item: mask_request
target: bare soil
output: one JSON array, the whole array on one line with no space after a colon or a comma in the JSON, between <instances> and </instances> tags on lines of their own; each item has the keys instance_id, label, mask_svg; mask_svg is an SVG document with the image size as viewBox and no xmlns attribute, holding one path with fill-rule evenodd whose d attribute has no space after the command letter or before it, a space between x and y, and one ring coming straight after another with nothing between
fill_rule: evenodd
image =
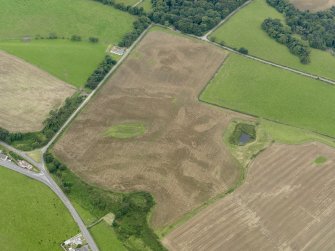
<instances>
[{"instance_id":1,"label":"bare soil","mask_svg":"<svg viewBox=\"0 0 335 251\"><path fill-rule=\"evenodd\" d=\"M330 8L335 5L335 0L290 0L298 9L303 10L309 10L313 12L320 11Z\"/></svg>"},{"instance_id":2,"label":"bare soil","mask_svg":"<svg viewBox=\"0 0 335 251\"><path fill-rule=\"evenodd\" d=\"M65 134L54 147L55 154L77 174L87 182L112 190L125 191L141 190L151 192L157 203L151 219L152 227L158 228L171 224L184 214L212 197L225 191L234 183L239 174L239 169L223 143L222 134L232 116L230 112L198 102L198 94L225 60L226 52L216 47L194 40L160 31L150 31L116 72L75 120ZM124 123L143 123L147 129L143 136L127 139L118 139L105 136L105 131L112 126Z\"/></svg>"},{"instance_id":3,"label":"bare soil","mask_svg":"<svg viewBox=\"0 0 335 251\"><path fill-rule=\"evenodd\" d=\"M60 106L66 97L70 96L75 92L74 88L32 65L18 58L1 51L0 52L0 105L1 109L0 116L0 127L4 128L10 131L17 132L26 132L37 131L43 128L42 123L47 117L51 110Z\"/></svg>"},{"instance_id":4,"label":"bare soil","mask_svg":"<svg viewBox=\"0 0 335 251\"><path fill-rule=\"evenodd\" d=\"M334 149L319 143L311 143L303 145L283 145L275 144L259 155L250 167L246 182L237 191L211 206L168 235L163 241L170 250L221 250L267 250L335 250L335 231L334 227L335 221L335 153ZM323 165L315 165L314 160L319 156L323 156L328 159Z\"/></svg>"}]
</instances>

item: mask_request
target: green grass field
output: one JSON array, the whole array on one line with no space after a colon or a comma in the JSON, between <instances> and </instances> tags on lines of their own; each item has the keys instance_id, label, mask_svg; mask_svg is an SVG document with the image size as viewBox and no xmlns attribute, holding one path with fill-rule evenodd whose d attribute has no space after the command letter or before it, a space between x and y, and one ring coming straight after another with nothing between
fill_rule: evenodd
<instances>
[{"instance_id":1,"label":"green grass field","mask_svg":"<svg viewBox=\"0 0 335 251\"><path fill-rule=\"evenodd\" d=\"M311 63L307 65L300 64L299 58L291 54L287 48L287 47L279 43L272 39L262 30L261 25L264 20L269 17L283 20L283 16L263 0L252 0L254 1L241 10L226 23L224 24L211 35L212 39L214 36L218 42L223 41L228 46L237 48L244 47L248 49L250 55L254 55L276 63L284 65L317 75L326 77L331 79L335 79L335 57L329 53L321 50L312 49L311 56Z\"/></svg>"},{"instance_id":2,"label":"green grass field","mask_svg":"<svg viewBox=\"0 0 335 251\"><path fill-rule=\"evenodd\" d=\"M60 36L69 37L74 34L80 35L84 38L92 37L98 37L102 43L106 44L113 43L118 43L124 34L132 30L132 24L136 17L129 14L90 0L32 0L28 1L16 0L0 0L0 21L1 25L0 34L0 39L5 39L20 38L23 36L29 35L33 37L37 35L46 36L53 32Z\"/></svg>"},{"instance_id":3,"label":"green grass field","mask_svg":"<svg viewBox=\"0 0 335 251\"><path fill-rule=\"evenodd\" d=\"M101 44L94 44L87 42L75 42L67 40L33 40L29 43L25 43L20 41L0 41L0 49L1 49L11 54L21 58L28 62L33 64L64 81L77 87L83 86L90 75L96 68L97 66L102 60L105 54L105 46Z\"/></svg>"},{"instance_id":4,"label":"green grass field","mask_svg":"<svg viewBox=\"0 0 335 251\"><path fill-rule=\"evenodd\" d=\"M141 123L127 123L123 124L115 125L109 128L105 133L106 136L121 139L125 139L140 136L144 134L146 130L146 127Z\"/></svg>"},{"instance_id":5,"label":"green grass field","mask_svg":"<svg viewBox=\"0 0 335 251\"><path fill-rule=\"evenodd\" d=\"M0 0L0 21L1 25L0 34L0 49L22 58L48 72L62 80L77 87L82 87L87 79L97 66L103 59L108 45L118 43L126 33L131 32L133 28L133 23L136 19L136 17L109 6L89 0L34 0L27 2L16 0L9 1L5 0ZM73 35L80 35L85 42L72 42L67 39L47 40L34 40L35 36L47 37L51 33L55 33L60 38L69 38ZM95 37L99 38L99 44L94 44L87 42L89 37ZM25 36L30 36L33 40L28 43L21 42L20 39Z\"/></svg>"},{"instance_id":6,"label":"green grass field","mask_svg":"<svg viewBox=\"0 0 335 251\"><path fill-rule=\"evenodd\" d=\"M117 237L115 232L114 232L113 228L103 221L98 224L94 226L90 229L90 231L98 246L101 251L112 251L110 250L117 251L126 251L127 249L125 248Z\"/></svg>"},{"instance_id":7,"label":"green grass field","mask_svg":"<svg viewBox=\"0 0 335 251\"><path fill-rule=\"evenodd\" d=\"M292 73L233 54L229 56L222 68L200 96L201 100L209 103L257 116L275 121L318 132L330 136L335 137L335 129L334 125L335 121L335 107L332 102L335 98L335 87L321 82Z\"/></svg>"},{"instance_id":8,"label":"green grass field","mask_svg":"<svg viewBox=\"0 0 335 251\"><path fill-rule=\"evenodd\" d=\"M60 244L65 240L77 234L79 230L65 207L55 194L45 185L2 167L0 167L0 225L0 229L1 251L32 250L36 251L55 250L62 250Z\"/></svg>"},{"instance_id":9,"label":"green grass field","mask_svg":"<svg viewBox=\"0 0 335 251\"><path fill-rule=\"evenodd\" d=\"M150 12L152 9L152 5L151 0L144 0L136 7L143 7L143 8L146 12Z\"/></svg>"}]
</instances>

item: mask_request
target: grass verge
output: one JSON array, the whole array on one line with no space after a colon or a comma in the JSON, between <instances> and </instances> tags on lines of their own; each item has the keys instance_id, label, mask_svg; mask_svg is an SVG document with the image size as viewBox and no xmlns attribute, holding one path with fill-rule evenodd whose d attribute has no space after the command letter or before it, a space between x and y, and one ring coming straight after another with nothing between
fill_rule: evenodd
<instances>
[{"instance_id":1,"label":"grass verge","mask_svg":"<svg viewBox=\"0 0 335 251\"><path fill-rule=\"evenodd\" d=\"M90 231L98 246L100 250L101 251L112 251L110 250L117 251L125 251L127 250L120 241L117 237L115 232L113 228L103 221L96 225L91 228Z\"/></svg>"},{"instance_id":2,"label":"grass verge","mask_svg":"<svg viewBox=\"0 0 335 251\"><path fill-rule=\"evenodd\" d=\"M122 37L127 33L132 31L132 24L137 18L114 8L109 8L95 1L89 0L53 0L49 1L37 0L31 0L28 2L23 2L20 0L14 0L8 1L4 0L0 0L1 11L0 20L1 25L0 36L1 39L20 39L24 36L29 36L34 37L38 35L46 38L50 33L54 33L59 37L70 37L73 35L79 35L84 39L91 37L95 37L99 38L100 42L106 45L111 43L116 44L121 41Z\"/></svg>"}]
</instances>

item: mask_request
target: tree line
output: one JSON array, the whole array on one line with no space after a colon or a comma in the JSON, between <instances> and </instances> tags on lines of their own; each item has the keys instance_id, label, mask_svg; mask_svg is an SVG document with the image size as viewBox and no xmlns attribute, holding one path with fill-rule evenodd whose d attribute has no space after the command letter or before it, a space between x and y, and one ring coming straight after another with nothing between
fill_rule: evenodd
<instances>
[{"instance_id":1,"label":"tree line","mask_svg":"<svg viewBox=\"0 0 335 251\"><path fill-rule=\"evenodd\" d=\"M85 97L78 94L76 94L71 97L67 98L63 106L55 110L50 111L48 118L43 122L44 128L39 132L34 132L24 133L16 132L12 133L5 129L0 128L0 140L12 145L22 150L31 150L40 147L44 146L55 134L78 107L82 102Z\"/></svg>"},{"instance_id":2,"label":"tree line","mask_svg":"<svg viewBox=\"0 0 335 251\"><path fill-rule=\"evenodd\" d=\"M112 6L123 11L126 11L131 14L140 16L139 20L134 22L134 31L125 35L123 39L119 44L121 46L129 47L150 24L152 22L162 24L160 25L172 26L185 33L193 34L198 36L203 34L214 27L223 19L248 0L199 0L195 1L191 0L152 0L152 12L146 13L142 7L138 8L138 7L127 6L121 3L117 3L113 0L93 0L103 4Z\"/></svg>"},{"instance_id":3,"label":"tree line","mask_svg":"<svg viewBox=\"0 0 335 251\"><path fill-rule=\"evenodd\" d=\"M98 85L104 78L116 63L117 62L108 55L106 55L103 61L98 66L88 79L85 85L85 87L90 88L88 89L94 90Z\"/></svg>"},{"instance_id":4,"label":"tree line","mask_svg":"<svg viewBox=\"0 0 335 251\"><path fill-rule=\"evenodd\" d=\"M95 0L93 1L99 2L105 5L113 6L113 7L122 11L128 12L129 13L133 15L137 15L140 16L145 15L145 11L144 11L143 7L136 7L138 6L133 7L129 5L125 5L124 3L119 3L113 0Z\"/></svg>"},{"instance_id":5,"label":"tree line","mask_svg":"<svg viewBox=\"0 0 335 251\"><path fill-rule=\"evenodd\" d=\"M274 8L285 15L286 22L293 32L300 35L303 39L308 41L310 46L313 48L324 50L328 48L335 49L335 7L332 7L331 9L314 13L307 11L301 11L296 8L292 4L285 0L267 0L267 3L274 7Z\"/></svg>"},{"instance_id":6,"label":"tree line","mask_svg":"<svg viewBox=\"0 0 335 251\"><path fill-rule=\"evenodd\" d=\"M134 21L133 26L134 27L132 32L125 34L125 35L119 43L118 45L122 47L127 47L131 46L134 41L135 41L150 24L151 22L149 18L145 16L141 16L138 20Z\"/></svg>"},{"instance_id":7,"label":"tree line","mask_svg":"<svg viewBox=\"0 0 335 251\"><path fill-rule=\"evenodd\" d=\"M310 52L309 47L305 45L298 39L293 37L290 28L284 27L284 26L279 19L275 19L267 18L262 24L262 28L267 34L278 42L287 46L292 54L297 55L299 58L301 63L306 64L310 63Z\"/></svg>"},{"instance_id":8,"label":"tree line","mask_svg":"<svg viewBox=\"0 0 335 251\"><path fill-rule=\"evenodd\" d=\"M148 225L147 217L155 203L153 198L149 193L144 192L121 193L104 190L86 183L74 174L50 152L44 153L44 160L49 171L53 176L55 180L65 193L73 200L88 211L98 219L111 212L115 214L115 219L113 224L113 228L125 247L130 250L151 250L164 251L166 250L162 245L156 235ZM131 240L135 239L143 243L140 247L134 247Z\"/></svg>"},{"instance_id":9,"label":"tree line","mask_svg":"<svg viewBox=\"0 0 335 251\"><path fill-rule=\"evenodd\" d=\"M248 0L200 0L196 1L190 0L152 0L153 7L153 11L149 13L149 17L153 22L168 26L173 26L177 29L185 33L193 34L198 36L203 34L214 27L223 19Z\"/></svg>"}]
</instances>

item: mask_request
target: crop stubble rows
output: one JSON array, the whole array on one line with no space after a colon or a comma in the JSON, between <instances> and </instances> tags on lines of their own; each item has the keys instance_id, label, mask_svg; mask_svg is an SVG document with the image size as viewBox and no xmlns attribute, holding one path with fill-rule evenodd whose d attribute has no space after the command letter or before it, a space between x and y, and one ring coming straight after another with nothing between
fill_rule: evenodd
<instances>
[{"instance_id":1,"label":"crop stubble rows","mask_svg":"<svg viewBox=\"0 0 335 251\"><path fill-rule=\"evenodd\" d=\"M2 110L0 113L0 126L8 130L24 132L35 131L42 129L42 123L47 117L51 109L57 108L62 104L66 97L70 96L75 92L74 88L59 80L47 73L27 63L20 59L10 55L4 52L0 51L0 106Z\"/></svg>"},{"instance_id":2,"label":"crop stubble rows","mask_svg":"<svg viewBox=\"0 0 335 251\"><path fill-rule=\"evenodd\" d=\"M319 11L321 11L329 8L335 5L335 0L290 0L296 7L302 10Z\"/></svg>"},{"instance_id":3,"label":"crop stubble rows","mask_svg":"<svg viewBox=\"0 0 335 251\"><path fill-rule=\"evenodd\" d=\"M152 224L156 229L172 223L183 214L214 196L223 192L234 183L239 173L237 165L228 152L222 142L222 132L231 118L231 112L225 112L218 108L199 103L197 97L201 90L220 66L226 55L223 50L201 42L158 31L152 31L147 34L130 56L76 119L54 148L55 154L77 174L88 182L110 189L123 191L142 190L150 192L154 197L157 203L152 216ZM110 127L121 123L142 123L148 128L144 136L127 139L117 139L105 136L104 132Z\"/></svg>"},{"instance_id":4,"label":"crop stubble rows","mask_svg":"<svg viewBox=\"0 0 335 251\"><path fill-rule=\"evenodd\" d=\"M334 168L335 156L333 149L320 143L310 143L302 145L285 145L275 144L259 155L251 166L245 184L232 194L208 208L185 224L174 231L164 239L164 244L172 250L316 250L333 250L335 246L334 216L335 200L335 172ZM322 165L316 165L314 161L316 157L321 155L327 157L327 162Z\"/></svg>"}]
</instances>

